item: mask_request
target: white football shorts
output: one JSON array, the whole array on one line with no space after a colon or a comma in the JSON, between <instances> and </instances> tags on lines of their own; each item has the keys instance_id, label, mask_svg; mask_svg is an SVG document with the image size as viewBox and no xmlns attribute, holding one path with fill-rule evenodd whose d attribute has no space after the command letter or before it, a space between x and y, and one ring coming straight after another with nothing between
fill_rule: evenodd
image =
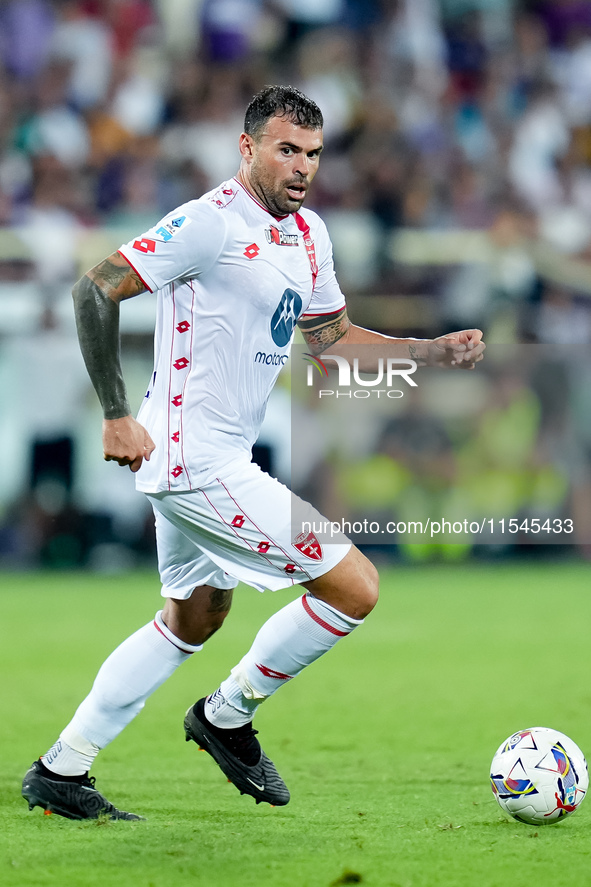
<instances>
[{"instance_id":1,"label":"white football shorts","mask_svg":"<svg viewBox=\"0 0 591 887\"><path fill-rule=\"evenodd\" d=\"M319 526L324 519L317 510L297 497L285 486L264 472L254 463L241 463L241 467L233 472L225 470L223 476L198 489L176 492L147 493L155 514L158 563L164 597L187 600L195 587L207 584L220 589L232 589L241 581L259 590L277 590L312 580L326 573L340 562L351 548L350 541L321 544L313 533L292 530L292 507L297 503L298 525L302 518Z\"/></svg>"}]
</instances>

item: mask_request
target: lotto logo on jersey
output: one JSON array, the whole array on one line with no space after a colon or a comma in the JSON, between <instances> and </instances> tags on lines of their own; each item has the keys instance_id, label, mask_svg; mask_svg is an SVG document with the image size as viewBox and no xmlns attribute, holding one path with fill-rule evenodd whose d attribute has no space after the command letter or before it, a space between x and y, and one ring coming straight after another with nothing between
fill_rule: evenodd
<instances>
[{"instance_id":1,"label":"lotto logo on jersey","mask_svg":"<svg viewBox=\"0 0 591 887\"><path fill-rule=\"evenodd\" d=\"M300 296L293 290L288 287L284 292L271 320L271 335L274 342L278 347L284 347L290 342L296 322L302 310L302 302Z\"/></svg>"},{"instance_id":2,"label":"lotto logo on jersey","mask_svg":"<svg viewBox=\"0 0 591 887\"><path fill-rule=\"evenodd\" d=\"M265 230L265 235L268 243L283 246L293 246L297 247L299 244L299 236L285 233L274 226L271 226Z\"/></svg>"},{"instance_id":3,"label":"lotto logo on jersey","mask_svg":"<svg viewBox=\"0 0 591 887\"><path fill-rule=\"evenodd\" d=\"M256 243L252 243L244 250L243 255L247 258L251 260L258 256L260 249Z\"/></svg>"},{"instance_id":4,"label":"lotto logo on jersey","mask_svg":"<svg viewBox=\"0 0 591 887\"><path fill-rule=\"evenodd\" d=\"M134 241L133 246L134 249L146 254L149 253L154 253L156 248L156 241L143 237Z\"/></svg>"},{"instance_id":5,"label":"lotto logo on jersey","mask_svg":"<svg viewBox=\"0 0 591 887\"><path fill-rule=\"evenodd\" d=\"M307 533L303 532L296 537L293 541L294 547L299 550L302 554L311 559L319 561L322 560L323 556L322 548L320 543L312 532Z\"/></svg>"}]
</instances>

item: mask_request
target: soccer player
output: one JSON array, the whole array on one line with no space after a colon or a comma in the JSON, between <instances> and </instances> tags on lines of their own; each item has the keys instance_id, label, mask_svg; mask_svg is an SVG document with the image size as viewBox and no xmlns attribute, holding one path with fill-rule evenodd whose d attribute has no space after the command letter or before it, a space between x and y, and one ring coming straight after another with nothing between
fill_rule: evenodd
<instances>
[{"instance_id":1,"label":"soccer player","mask_svg":"<svg viewBox=\"0 0 591 887\"><path fill-rule=\"evenodd\" d=\"M53 746L25 774L22 792L32 810L35 805L73 819L95 818L102 813L114 819L139 819L137 815L118 810L96 788L87 774L97 754L139 713L148 697L221 626L230 609L233 589L241 580L262 591L302 584L306 593L274 614L261 628L252 646L217 689L188 709L184 723L186 738L205 748L240 792L275 805L287 804L290 792L258 742L251 723L260 704L362 623L378 599L378 574L370 561L348 542L326 546L297 536L290 526L291 492L251 461L251 450L260 428L269 394L289 353L296 322L314 354L345 345L392 344L422 364L473 368L484 350L480 330L462 331L431 340L394 339L351 325L334 272L330 239L319 216L301 208L318 167L322 146L322 115L315 103L292 87L268 87L256 95L248 106L240 142L241 164L237 176L213 191L174 210L151 229L93 268L76 285L73 293L81 350L104 411L103 435L104 457L137 472L137 486L153 504L164 609L123 643L103 663L90 692ZM154 372L137 420L131 416L119 360L119 302L149 290L158 299ZM310 520L322 520L310 507Z\"/></svg>"}]
</instances>

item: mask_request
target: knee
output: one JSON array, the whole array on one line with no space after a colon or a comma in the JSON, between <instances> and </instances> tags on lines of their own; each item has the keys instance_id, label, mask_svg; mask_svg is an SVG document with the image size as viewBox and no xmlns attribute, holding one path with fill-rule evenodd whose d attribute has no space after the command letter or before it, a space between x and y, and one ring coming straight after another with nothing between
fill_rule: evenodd
<instances>
[{"instance_id":1,"label":"knee","mask_svg":"<svg viewBox=\"0 0 591 887\"><path fill-rule=\"evenodd\" d=\"M359 614L356 618L362 619L369 615L376 605L379 597L379 573L375 566L365 557L360 579L359 588L356 602Z\"/></svg>"},{"instance_id":2,"label":"knee","mask_svg":"<svg viewBox=\"0 0 591 887\"><path fill-rule=\"evenodd\" d=\"M196 643L203 643L208 640L211 636L221 628L229 611L219 612L213 614L208 614L208 618L203 621L201 628L202 639Z\"/></svg>"},{"instance_id":3,"label":"knee","mask_svg":"<svg viewBox=\"0 0 591 887\"><path fill-rule=\"evenodd\" d=\"M184 600L167 599L163 612L163 620L172 633L181 640L194 645L202 644L210 638L222 625L231 608L232 596L232 591L204 587L195 590L191 598Z\"/></svg>"},{"instance_id":4,"label":"knee","mask_svg":"<svg viewBox=\"0 0 591 887\"><path fill-rule=\"evenodd\" d=\"M374 566L356 547L352 547L343 560L327 573L312 582L304 584L311 593L351 618L357 620L362 620L371 612L378 600L379 582L378 572Z\"/></svg>"},{"instance_id":5,"label":"knee","mask_svg":"<svg viewBox=\"0 0 591 887\"><path fill-rule=\"evenodd\" d=\"M199 645L204 643L217 631L221 628L228 612L204 613L198 618L191 617L180 611L172 605L164 606L163 615L163 621L173 634L180 640L193 645Z\"/></svg>"},{"instance_id":6,"label":"knee","mask_svg":"<svg viewBox=\"0 0 591 887\"><path fill-rule=\"evenodd\" d=\"M354 619L362 620L369 615L377 603L379 595L379 574L372 562L357 549L355 549L351 561L351 569L347 572L346 590L343 610Z\"/></svg>"},{"instance_id":7,"label":"knee","mask_svg":"<svg viewBox=\"0 0 591 887\"><path fill-rule=\"evenodd\" d=\"M209 593L203 597L206 603L205 610L202 615L199 623L202 627L203 637L200 643L204 643L207 640L217 631L221 628L230 611L233 597L233 590L213 589L209 589Z\"/></svg>"}]
</instances>

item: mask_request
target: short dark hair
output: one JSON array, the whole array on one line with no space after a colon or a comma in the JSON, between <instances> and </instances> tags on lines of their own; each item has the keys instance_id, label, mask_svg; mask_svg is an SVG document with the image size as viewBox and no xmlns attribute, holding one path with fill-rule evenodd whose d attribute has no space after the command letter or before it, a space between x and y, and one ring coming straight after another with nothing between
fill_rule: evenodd
<instances>
[{"instance_id":1,"label":"short dark hair","mask_svg":"<svg viewBox=\"0 0 591 887\"><path fill-rule=\"evenodd\" d=\"M252 99L247 108L245 116L244 130L247 134L256 138L268 120L275 116L285 117L297 125L311 129L321 129L323 125L323 116L317 104L300 91L290 86L274 86L266 87L257 93Z\"/></svg>"}]
</instances>

